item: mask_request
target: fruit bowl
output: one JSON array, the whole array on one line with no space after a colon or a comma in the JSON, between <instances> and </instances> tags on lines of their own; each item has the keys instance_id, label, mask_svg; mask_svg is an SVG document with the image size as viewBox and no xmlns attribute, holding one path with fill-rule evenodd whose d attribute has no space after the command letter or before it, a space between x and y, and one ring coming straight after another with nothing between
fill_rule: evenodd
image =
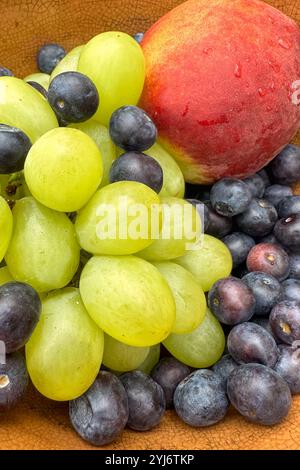
<instances>
[{"instance_id":1,"label":"fruit bowl","mask_svg":"<svg viewBox=\"0 0 300 470\"><path fill-rule=\"evenodd\" d=\"M53 41L60 43L68 49L85 42L98 33L108 30L121 30L131 34L145 30L163 14L181 2L181 0L151 0L114 0L110 2L106 0L62 0L54 2L50 0L31 2L30 0L16 1L1 1L2 38L0 49L1 62L9 66L17 76L24 76L35 70L35 57L37 49L41 44ZM268 428L248 423L234 411L230 410L228 418L216 426L205 429L193 429L182 423L174 412L167 412L162 423L151 432L141 433L127 430L117 442L104 448L113 450L136 449L200 449L207 450L222 449L298 449L300 440L300 397L293 399L293 407L287 419L279 425ZM1 417L0 436L0 449L87 449L92 448L76 435L69 424L67 404L52 402L44 398L31 388L28 393L26 400L10 413ZM298 0L268 0L267 2L300 22L300 5ZM300 184L295 186L295 190L300 194ZM300 133L294 141L300 144Z\"/></svg>"}]
</instances>

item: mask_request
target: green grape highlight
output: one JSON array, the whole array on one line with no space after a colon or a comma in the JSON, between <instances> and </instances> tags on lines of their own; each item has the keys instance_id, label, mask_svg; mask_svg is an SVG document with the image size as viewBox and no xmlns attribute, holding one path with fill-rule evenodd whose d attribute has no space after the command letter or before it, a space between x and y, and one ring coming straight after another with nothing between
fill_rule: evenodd
<instances>
[{"instance_id":1,"label":"green grape highlight","mask_svg":"<svg viewBox=\"0 0 300 470\"><path fill-rule=\"evenodd\" d=\"M84 47L79 59L78 67L78 71L88 76L94 83L98 90L100 98L100 105L94 118L106 126L108 126L111 115L115 110L124 105L137 105L143 89L145 77L145 60L141 47L132 37L125 33L119 32L106 32L100 34L89 41Z\"/></svg>"},{"instance_id":2,"label":"green grape highlight","mask_svg":"<svg viewBox=\"0 0 300 470\"><path fill-rule=\"evenodd\" d=\"M32 81L38 83L39 83L47 92L49 87L50 81L50 75L49 75L45 73L34 73L30 75L29 75L24 78L24 81L27 82Z\"/></svg>"},{"instance_id":3,"label":"green grape highlight","mask_svg":"<svg viewBox=\"0 0 300 470\"><path fill-rule=\"evenodd\" d=\"M107 128L96 121L91 119L82 123L72 124L71 123L69 127L75 128L80 130L85 133L94 140L100 151L102 156L103 164L103 175L100 187L105 186L109 184L109 174L111 166L113 162L116 158L116 147L112 141L109 132Z\"/></svg>"},{"instance_id":4,"label":"green grape highlight","mask_svg":"<svg viewBox=\"0 0 300 470\"><path fill-rule=\"evenodd\" d=\"M117 371L122 372L130 371L135 369L143 363L149 353L149 347L136 347L127 345L105 334L104 337L104 343L103 364L110 369Z\"/></svg>"},{"instance_id":5,"label":"green grape highlight","mask_svg":"<svg viewBox=\"0 0 300 470\"><path fill-rule=\"evenodd\" d=\"M168 197L162 197L161 199L163 220L162 229L157 239L148 247L138 253L138 256L150 261L158 261L171 260L181 256L189 249L189 245L194 244L201 235L201 219L195 208L188 202L180 198Z\"/></svg>"},{"instance_id":6,"label":"green grape highlight","mask_svg":"<svg viewBox=\"0 0 300 470\"><path fill-rule=\"evenodd\" d=\"M78 289L69 288L49 294L44 301L40 320L29 341L26 346L26 359L28 371L33 384L41 394L53 400L62 401L72 400L81 395L92 385L99 371L102 359L104 343L103 333L92 320L86 311L80 297Z\"/></svg>"},{"instance_id":7,"label":"green grape highlight","mask_svg":"<svg viewBox=\"0 0 300 470\"><path fill-rule=\"evenodd\" d=\"M64 287L71 281L79 264L80 249L77 242L74 227L66 215L52 210L42 205L31 197L26 197L17 202L13 210L14 227L12 237L5 258L9 271L16 280L30 284L39 292L44 292Z\"/></svg>"},{"instance_id":8,"label":"green grape highlight","mask_svg":"<svg viewBox=\"0 0 300 470\"><path fill-rule=\"evenodd\" d=\"M11 239L13 227L13 217L10 208L4 198L0 196L0 263L4 257Z\"/></svg>"},{"instance_id":9,"label":"green grape highlight","mask_svg":"<svg viewBox=\"0 0 300 470\"><path fill-rule=\"evenodd\" d=\"M167 196L180 198L184 198L185 188L185 184L184 177L180 168L177 163L171 155L167 152L156 142L152 147L145 152L146 154L151 156L160 164L163 171L163 186L159 196Z\"/></svg>"},{"instance_id":10,"label":"green grape highlight","mask_svg":"<svg viewBox=\"0 0 300 470\"><path fill-rule=\"evenodd\" d=\"M89 136L79 130L70 128L59 128L48 132L33 145L29 152L25 162L24 172L26 182L31 193L39 202L52 209L63 212L71 212L76 211L85 205L95 192L101 182L103 171L102 157L97 146Z\"/></svg>"},{"instance_id":11,"label":"green grape highlight","mask_svg":"<svg viewBox=\"0 0 300 470\"><path fill-rule=\"evenodd\" d=\"M202 323L191 333L184 335L171 334L163 343L166 349L178 360L189 366L197 369L210 367L218 361L222 355L225 347L225 336L221 325L214 315L207 309L205 317Z\"/></svg>"},{"instance_id":12,"label":"green grape highlight","mask_svg":"<svg viewBox=\"0 0 300 470\"><path fill-rule=\"evenodd\" d=\"M186 252L186 254L173 261L180 265L192 273L200 284L204 292L208 292L216 281L222 278L227 277L231 274L232 268L232 259L230 251L224 243L218 239L208 235L204 235L201 245L195 250Z\"/></svg>"},{"instance_id":13,"label":"green grape highlight","mask_svg":"<svg viewBox=\"0 0 300 470\"><path fill-rule=\"evenodd\" d=\"M79 57L84 47L83 45L74 48L59 62L53 71L50 77L50 82L58 75L65 72L73 71L77 72Z\"/></svg>"},{"instance_id":14,"label":"green grape highlight","mask_svg":"<svg viewBox=\"0 0 300 470\"><path fill-rule=\"evenodd\" d=\"M170 262L162 262L153 264L155 266L166 280L173 294L176 305L176 319L171 333L180 334L184 334L189 333L196 329L203 320L206 312L206 299L203 291L199 284L191 273L177 264Z\"/></svg>"},{"instance_id":15,"label":"green grape highlight","mask_svg":"<svg viewBox=\"0 0 300 470\"><path fill-rule=\"evenodd\" d=\"M49 104L39 92L22 80L12 77L0 77L0 122L21 129L30 139L32 143L36 142L42 135L53 129L58 127L58 123L54 112Z\"/></svg>"},{"instance_id":16,"label":"green grape highlight","mask_svg":"<svg viewBox=\"0 0 300 470\"><path fill-rule=\"evenodd\" d=\"M7 267L8 266L3 266L5 267L0 268L0 286L5 284L14 280L9 271Z\"/></svg>"},{"instance_id":17,"label":"green grape highlight","mask_svg":"<svg viewBox=\"0 0 300 470\"><path fill-rule=\"evenodd\" d=\"M156 344L158 345L151 346L148 354L145 360L144 361L137 369L147 374L149 376L152 370L159 361L160 357L160 344Z\"/></svg>"},{"instance_id":18,"label":"green grape highlight","mask_svg":"<svg viewBox=\"0 0 300 470\"><path fill-rule=\"evenodd\" d=\"M152 236L159 232L161 225L160 202L159 196L151 189L144 184L130 181L123 181L108 185L102 188L95 194L84 208L79 213L76 220L75 226L80 246L86 251L93 254L126 255L135 253L148 246L153 242ZM157 218L152 218L153 210L154 205L157 209Z\"/></svg>"},{"instance_id":19,"label":"green grape highlight","mask_svg":"<svg viewBox=\"0 0 300 470\"><path fill-rule=\"evenodd\" d=\"M80 281L80 293L87 310L93 319L106 333L119 341L132 346L141 347L147 347L159 343L171 333L175 319L175 302L171 291L167 283L155 267L142 259L132 256L100 256L91 258L83 269Z\"/></svg>"}]
</instances>

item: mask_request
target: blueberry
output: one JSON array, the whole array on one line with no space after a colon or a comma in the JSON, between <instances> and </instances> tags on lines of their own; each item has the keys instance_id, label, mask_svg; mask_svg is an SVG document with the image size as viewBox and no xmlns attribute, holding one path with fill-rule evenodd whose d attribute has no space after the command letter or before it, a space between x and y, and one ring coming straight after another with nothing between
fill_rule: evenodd
<instances>
[{"instance_id":1,"label":"blueberry","mask_svg":"<svg viewBox=\"0 0 300 470\"><path fill-rule=\"evenodd\" d=\"M125 427L128 419L128 402L125 390L119 379L111 373L106 371L101 371L98 377L90 388L85 394L69 403L69 412L72 425L80 436L88 442L97 446L101 446L113 442L121 433Z\"/></svg>"},{"instance_id":2,"label":"blueberry","mask_svg":"<svg viewBox=\"0 0 300 470\"><path fill-rule=\"evenodd\" d=\"M40 84L34 81L28 81L27 83L35 89L46 99L48 99L48 93L44 87Z\"/></svg>"},{"instance_id":3,"label":"blueberry","mask_svg":"<svg viewBox=\"0 0 300 470\"><path fill-rule=\"evenodd\" d=\"M269 175L266 169L263 169L261 170L257 173L263 180L266 188L271 185L271 183Z\"/></svg>"},{"instance_id":4,"label":"blueberry","mask_svg":"<svg viewBox=\"0 0 300 470\"><path fill-rule=\"evenodd\" d=\"M151 378L141 371L133 371L120 376L120 379L124 386L127 394L129 407L129 416L127 425L131 428L138 431L147 431L159 424L165 412L166 404L165 396L162 387Z\"/></svg>"},{"instance_id":5,"label":"blueberry","mask_svg":"<svg viewBox=\"0 0 300 470\"><path fill-rule=\"evenodd\" d=\"M258 316L254 316L250 321L260 326L266 330L274 339L277 344L281 344L281 341L275 336L273 331L272 330L269 320L269 318Z\"/></svg>"},{"instance_id":6,"label":"blueberry","mask_svg":"<svg viewBox=\"0 0 300 470\"><path fill-rule=\"evenodd\" d=\"M51 81L48 92L48 99L50 104L57 116L65 122L72 123L84 122L92 117L97 111L99 104L99 95L97 89L91 80L87 76L77 72L65 72L58 75Z\"/></svg>"},{"instance_id":7,"label":"blueberry","mask_svg":"<svg viewBox=\"0 0 300 470\"><path fill-rule=\"evenodd\" d=\"M247 210L242 214L236 216L236 221L238 226L241 231L251 236L256 237L262 237L268 235L272 230L274 226L278 219L277 211L274 206L264 199L252 199L252 200Z\"/></svg>"},{"instance_id":8,"label":"blueberry","mask_svg":"<svg viewBox=\"0 0 300 470\"><path fill-rule=\"evenodd\" d=\"M265 190L264 197L266 199L277 209L280 202L285 198L293 195L293 191L292 191L291 187L283 185L275 184L270 186Z\"/></svg>"},{"instance_id":9,"label":"blueberry","mask_svg":"<svg viewBox=\"0 0 300 470\"><path fill-rule=\"evenodd\" d=\"M134 35L134 39L139 43L141 43L144 37L144 33L143 32L139 32Z\"/></svg>"},{"instance_id":10,"label":"blueberry","mask_svg":"<svg viewBox=\"0 0 300 470\"><path fill-rule=\"evenodd\" d=\"M274 335L280 339L284 343L292 345L296 341L300 341L300 306L299 302L286 300L280 302L274 306L271 312L270 317L270 324Z\"/></svg>"},{"instance_id":11,"label":"blueberry","mask_svg":"<svg viewBox=\"0 0 300 470\"><path fill-rule=\"evenodd\" d=\"M206 205L201 202L200 200L194 199L186 199L186 201L192 204L196 208L201 219L203 231L206 232L207 229L209 224L209 211Z\"/></svg>"},{"instance_id":12,"label":"blueberry","mask_svg":"<svg viewBox=\"0 0 300 470\"><path fill-rule=\"evenodd\" d=\"M41 302L38 293L29 285L18 282L11 282L0 286L0 340L5 343L7 353L13 352L24 346L29 339L39 319L41 311Z\"/></svg>"},{"instance_id":13,"label":"blueberry","mask_svg":"<svg viewBox=\"0 0 300 470\"><path fill-rule=\"evenodd\" d=\"M278 301L280 297L281 293L281 285L275 277L263 272L251 272L241 279L251 290L255 298L256 303L255 306L255 315L263 316L269 314L271 310Z\"/></svg>"},{"instance_id":14,"label":"blueberry","mask_svg":"<svg viewBox=\"0 0 300 470\"><path fill-rule=\"evenodd\" d=\"M293 145L287 145L277 157L271 162L270 166L270 170L276 183L285 185L289 185L300 180L300 147Z\"/></svg>"},{"instance_id":15,"label":"blueberry","mask_svg":"<svg viewBox=\"0 0 300 470\"><path fill-rule=\"evenodd\" d=\"M290 278L296 279L300 279L300 254L290 254L289 259L290 257Z\"/></svg>"},{"instance_id":16,"label":"blueberry","mask_svg":"<svg viewBox=\"0 0 300 470\"><path fill-rule=\"evenodd\" d=\"M233 261L233 266L234 268L238 266L244 262L247 258L249 251L255 246L255 242L253 238L241 232L234 232L228 235L221 240L225 243L229 249L231 253Z\"/></svg>"},{"instance_id":17,"label":"blueberry","mask_svg":"<svg viewBox=\"0 0 300 470\"><path fill-rule=\"evenodd\" d=\"M273 233L270 234L264 237L256 239L257 243L257 244L262 243L268 243L280 245L279 241L278 241Z\"/></svg>"},{"instance_id":18,"label":"blueberry","mask_svg":"<svg viewBox=\"0 0 300 470\"><path fill-rule=\"evenodd\" d=\"M299 345L294 347L279 345L279 357L278 361L275 366L274 370L286 381L289 387L292 394L300 394L300 354Z\"/></svg>"},{"instance_id":19,"label":"blueberry","mask_svg":"<svg viewBox=\"0 0 300 470\"><path fill-rule=\"evenodd\" d=\"M166 401L166 408L173 408L173 396L177 386L181 381L191 373L191 369L187 366L176 359L172 357L166 357L162 358L152 371L151 375L154 381L158 383L162 388L164 392Z\"/></svg>"},{"instance_id":20,"label":"blueberry","mask_svg":"<svg viewBox=\"0 0 300 470\"><path fill-rule=\"evenodd\" d=\"M31 142L25 133L20 129L3 124L0 124L0 174L8 174L20 171L24 168L24 163L27 155L31 147Z\"/></svg>"},{"instance_id":21,"label":"blueberry","mask_svg":"<svg viewBox=\"0 0 300 470\"><path fill-rule=\"evenodd\" d=\"M218 238L222 238L229 234L232 230L233 225L231 218L222 216L214 211L210 203L205 203L208 210L208 221L207 228L205 233Z\"/></svg>"},{"instance_id":22,"label":"blueberry","mask_svg":"<svg viewBox=\"0 0 300 470\"><path fill-rule=\"evenodd\" d=\"M287 218L292 215L295 214L299 214L300 212L300 196L288 196L283 199L280 203L278 207L278 212L279 218Z\"/></svg>"},{"instance_id":23,"label":"blueberry","mask_svg":"<svg viewBox=\"0 0 300 470\"><path fill-rule=\"evenodd\" d=\"M228 336L227 343L228 351L235 361L240 364L245 363L257 363L272 367L276 364L278 357L278 351L276 343L272 335L271 335L262 327L252 322L246 322L232 328Z\"/></svg>"},{"instance_id":24,"label":"blueberry","mask_svg":"<svg viewBox=\"0 0 300 470\"><path fill-rule=\"evenodd\" d=\"M197 427L204 427L213 425L222 420L226 415L229 405L223 383L221 377L216 373L210 370L202 369L194 372L184 379L178 386L174 395L174 402L175 410L179 417L190 426Z\"/></svg>"},{"instance_id":25,"label":"blueberry","mask_svg":"<svg viewBox=\"0 0 300 470\"><path fill-rule=\"evenodd\" d=\"M210 193L211 187L207 186L197 185L186 183L185 194L185 198L194 199L196 199L204 203L210 202Z\"/></svg>"},{"instance_id":26,"label":"blueberry","mask_svg":"<svg viewBox=\"0 0 300 470\"><path fill-rule=\"evenodd\" d=\"M219 375L225 388L226 388L228 378L232 371L240 365L234 360L230 354L225 354L212 368L212 369L215 373Z\"/></svg>"},{"instance_id":27,"label":"blueberry","mask_svg":"<svg viewBox=\"0 0 300 470\"><path fill-rule=\"evenodd\" d=\"M66 53L65 49L57 44L46 44L39 49L37 57L37 61L38 67L40 71L47 74L51 74L54 69L61 60L65 57Z\"/></svg>"},{"instance_id":28,"label":"blueberry","mask_svg":"<svg viewBox=\"0 0 300 470\"><path fill-rule=\"evenodd\" d=\"M290 264L289 257L285 250L276 244L266 243L260 243L251 249L248 255L247 260L247 266L250 272L263 272L269 274L273 276L280 281L284 280L289 276L290 268Z\"/></svg>"},{"instance_id":29,"label":"blueberry","mask_svg":"<svg viewBox=\"0 0 300 470\"><path fill-rule=\"evenodd\" d=\"M155 125L148 114L141 109L135 106L123 106L115 111L112 115L110 120L109 129L112 140L117 146L127 151L144 151L150 148L155 142L157 138L157 130Z\"/></svg>"},{"instance_id":30,"label":"blueberry","mask_svg":"<svg viewBox=\"0 0 300 470\"><path fill-rule=\"evenodd\" d=\"M258 198L262 198L264 194L265 190L265 184L263 179L260 175L256 174L254 174L245 179L244 178L244 183L247 185L250 190L253 197Z\"/></svg>"},{"instance_id":31,"label":"blueberry","mask_svg":"<svg viewBox=\"0 0 300 470\"><path fill-rule=\"evenodd\" d=\"M22 399L26 392L29 380L24 357L19 351L6 356L6 364L0 364L0 412L7 411L18 403Z\"/></svg>"},{"instance_id":32,"label":"blueberry","mask_svg":"<svg viewBox=\"0 0 300 470\"><path fill-rule=\"evenodd\" d=\"M0 66L0 77L3 76L11 76L11 77L15 75L8 69L8 68Z\"/></svg>"},{"instance_id":33,"label":"blueberry","mask_svg":"<svg viewBox=\"0 0 300 470\"><path fill-rule=\"evenodd\" d=\"M148 186L156 192L158 193L161 191L163 184L163 172L159 163L153 158L145 154L131 151L124 154L117 158L112 164L110 172L110 182L113 183L119 181L134 181L142 183Z\"/></svg>"},{"instance_id":34,"label":"blueberry","mask_svg":"<svg viewBox=\"0 0 300 470\"><path fill-rule=\"evenodd\" d=\"M286 247L295 252L299 252L300 248L300 213L289 216L290 217L281 219L276 223L274 230L274 234L281 244Z\"/></svg>"},{"instance_id":35,"label":"blueberry","mask_svg":"<svg viewBox=\"0 0 300 470\"><path fill-rule=\"evenodd\" d=\"M230 401L237 411L250 421L264 425L274 425L282 421L287 415L290 409L292 403L291 394L288 386L281 376L266 366L259 364L245 364L237 368L230 374L227 384L227 390Z\"/></svg>"},{"instance_id":36,"label":"blueberry","mask_svg":"<svg viewBox=\"0 0 300 470\"><path fill-rule=\"evenodd\" d=\"M229 178L224 178L213 185L210 194L210 198L213 209L219 214L229 218L245 211L248 207L252 199L252 195L251 191L245 183L239 179Z\"/></svg>"},{"instance_id":37,"label":"blueberry","mask_svg":"<svg viewBox=\"0 0 300 470\"><path fill-rule=\"evenodd\" d=\"M281 287L282 287L280 299L281 301L288 300L295 301L299 303L300 303L300 280L294 279L289 278L283 282Z\"/></svg>"},{"instance_id":38,"label":"blueberry","mask_svg":"<svg viewBox=\"0 0 300 470\"><path fill-rule=\"evenodd\" d=\"M211 310L221 322L227 325L235 325L242 322L248 321L253 316L255 309L255 298L250 288L239 279L233 277L229 277L220 280L215 283L209 292L208 299L208 303Z\"/></svg>"}]
</instances>

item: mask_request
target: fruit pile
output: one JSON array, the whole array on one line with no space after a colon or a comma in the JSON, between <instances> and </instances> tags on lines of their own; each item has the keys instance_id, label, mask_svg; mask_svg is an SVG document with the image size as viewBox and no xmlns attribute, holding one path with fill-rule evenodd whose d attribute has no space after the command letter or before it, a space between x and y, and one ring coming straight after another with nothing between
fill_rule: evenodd
<instances>
[{"instance_id":1,"label":"fruit pile","mask_svg":"<svg viewBox=\"0 0 300 470\"><path fill-rule=\"evenodd\" d=\"M140 46L141 32L134 38L118 31L101 34L66 54L63 48L55 44L43 45L38 54L39 72L20 80L4 67L0 67L0 345L6 354L0 357L0 411L7 411L23 398L30 380L38 391L50 400L69 401L71 423L80 436L94 445L104 445L116 439L126 426L138 431L147 431L159 424L167 408L173 408L182 420L194 427L209 426L222 420L231 404L250 421L266 425L276 424L287 415L291 405L291 394L300 393L300 196L294 196L290 186L300 179L300 148L288 144L266 169L245 179L223 178L212 186L186 185L179 166L157 141L157 129L152 119L138 105L145 79L145 60Z\"/></svg>"}]
</instances>

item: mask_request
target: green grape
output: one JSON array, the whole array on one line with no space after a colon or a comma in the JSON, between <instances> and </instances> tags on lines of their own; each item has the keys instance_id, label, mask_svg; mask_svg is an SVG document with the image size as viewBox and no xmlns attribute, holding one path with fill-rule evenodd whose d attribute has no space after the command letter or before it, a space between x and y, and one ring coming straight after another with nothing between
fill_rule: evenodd
<instances>
[{"instance_id":1,"label":"green grape","mask_svg":"<svg viewBox=\"0 0 300 470\"><path fill-rule=\"evenodd\" d=\"M70 282L76 271L79 263L80 250L77 241L73 224L66 215L47 208L39 203L31 197L26 197L17 202L13 210L14 227L12 237L5 258L9 271L16 280L30 284L39 292L44 292L64 287Z\"/></svg>"},{"instance_id":2,"label":"green grape","mask_svg":"<svg viewBox=\"0 0 300 470\"><path fill-rule=\"evenodd\" d=\"M50 130L58 127L58 123L54 112L43 96L32 87L22 80L12 77L0 77L0 122L21 129L30 139L33 143L38 140L41 136Z\"/></svg>"},{"instance_id":3,"label":"green grape","mask_svg":"<svg viewBox=\"0 0 300 470\"><path fill-rule=\"evenodd\" d=\"M160 344L158 344L151 347L147 356L143 363L136 369L139 370L149 375L150 374L152 370L159 361L160 357Z\"/></svg>"},{"instance_id":4,"label":"green grape","mask_svg":"<svg viewBox=\"0 0 300 470\"><path fill-rule=\"evenodd\" d=\"M75 227L79 241L80 246L86 251L95 254L124 255L133 254L150 245L153 241L156 234L152 232L159 232L161 225L160 200L157 194L147 186L140 183L129 181L123 181L108 185L97 191L88 203L79 213L76 220ZM152 205L157 208L158 216L157 218L152 217L153 209Z\"/></svg>"},{"instance_id":5,"label":"green grape","mask_svg":"<svg viewBox=\"0 0 300 470\"><path fill-rule=\"evenodd\" d=\"M186 252L185 255L173 261L180 265L192 273L201 286L204 292L208 292L216 281L222 278L227 277L231 274L232 268L232 259L230 251L224 243L218 239L208 235L204 235L202 242L196 250Z\"/></svg>"},{"instance_id":6,"label":"green grape","mask_svg":"<svg viewBox=\"0 0 300 470\"><path fill-rule=\"evenodd\" d=\"M0 196L0 263L4 257L6 253L11 239L13 227L13 217L10 208L4 198Z\"/></svg>"},{"instance_id":7,"label":"green grape","mask_svg":"<svg viewBox=\"0 0 300 470\"><path fill-rule=\"evenodd\" d=\"M72 400L83 394L93 383L99 371L102 359L104 343L103 333L91 319L84 307L78 289L67 288L62 290L49 294L42 304L43 306L40 320L29 341L26 346L26 361L29 374L34 385L41 394L53 400L62 401Z\"/></svg>"},{"instance_id":8,"label":"green grape","mask_svg":"<svg viewBox=\"0 0 300 470\"><path fill-rule=\"evenodd\" d=\"M103 162L103 176L100 188L109 184L109 174L111 166L116 157L116 147L111 140L109 132L107 128L96 121L92 119L82 123L74 124L70 124L69 128L70 127L78 129L85 133L94 140L100 151L102 156Z\"/></svg>"},{"instance_id":9,"label":"green grape","mask_svg":"<svg viewBox=\"0 0 300 470\"><path fill-rule=\"evenodd\" d=\"M50 81L50 75L49 75L45 73L35 73L25 77L24 80L26 82L32 81L38 83L47 91L49 87Z\"/></svg>"},{"instance_id":10,"label":"green grape","mask_svg":"<svg viewBox=\"0 0 300 470\"><path fill-rule=\"evenodd\" d=\"M141 347L147 347L159 343L171 333L175 319L175 302L171 291L167 283L156 268L148 262L133 256L99 256L91 258L83 269L80 281L80 290L83 301L89 313L94 320L106 333L119 341L132 346Z\"/></svg>"},{"instance_id":11,"label":"green grape","mask_svg":"<svg viewBox=\"0 0 300 470\"><path fill-rule=\"evenodd\" d=\"M145 360L149 353L149 347L136 347L127 345L115 339L110 336L105 334L104 339L104 343L103 364L110 369L117 371L122 372L130 371L136 369Z\"/></svg>"},{"instance_id":12,"label":"green grape","mask_svg":"<svg viewBox=\"0 0 300 470\"><path fill-rule=\"evenodd\" d=\"M199 284L191 273L177 264L170 262L162 262L158 263L154 263L154 265L160 272L167 282L173 294L176 305L176 319L171 333L182 334L189 333L196 329L203 320L206 312L206 299L203 291Z\"/></svg>"},{"instance_id":13,"label":"green grape","mask_svg":"<svg viewBox=\"0 0 300 470\"><path fill-rule=\"evenodd\" d=\"M197 369L210 367L218 361L222 355L225 347L225 336L221 325L214 315L207 309L205 317L202 323L191 333L184 335L171 334L163 343L165 347L175 358L189 366Z\"/></svg>"},{"instance_id":14,"label":"green grape","mask_svg":"<svg viewBox=\"0 0 300 470\"><path fill-rule=\"evenodd\" d=\"M3 266L5 267L0 268L0 286L9 282L12 282L14 280L9 271L7 267L8 266Z\"/></svg>"},{"instance_id":15,"label":"green grape","mask_svg":"<svg viewBox=\"0 0 300 470\"><path fill-rule=\"evenodd\" d=\"M48 132L33 145L29 152L25 162L24 172L26 182L31 193L39 202L52 209L63 212L73 212L84 206L96 191L101 181L103 171L102 158L99 149L91 138L84 133L76 129L66 128L59 128Z\"/></svg>"},{"instance_id":16,"label":"green grape","mask_svg":"<svg viewBox=\"0 0 300 470\"><path fill-rule=\"evenodd\" d=\"M172 156L168 153L156 142L150 149L144 152L154 158L161 165L163 172L164 179L163 180L163 186L159 196L168 196L182 198L184 197L185 189L185 184L184 177L180 168L177 163Z\"/></svg>"},{"instance_id":17,"label":"green grape","mask_svg":"<svg viewBox=\"0 0 300 470\"><path fill-rule=\"evenodd\" d=\"M84 47L83 45L75 48L70 51L58 64L53 71L50 78L50 82L58 75L65 72L74 71L76 72L77 70L79 58Z\"/></svg>"},{"instance_id":18,"label":"green grape","mask_svg":"<svg viewBox=\"0 0 300 470\"><path fill-rule=\"evenodd\" d=\"M199 215L195 208L188 202L182 199L171 197L162 197L161 199L163 218L162 230L156 240L148 247L138 253L138 256L150 261L158 261L171 260L181 256L189 249L189 245L193 245L201 234L201 220Z\"/></svg>"},{"instance_id":19,"label":"green grape","mask_svg":"<svg viewBox=\"0 0 300 470\"><path fill-rule=\"evenodd\" d=\"M100 105L95 115L95 119L107 126L113 112L118 108L124 105L137 105L143 89L145 77L145 59L140 45L129 35L121 32L105 32L95 37L86 44L80 56L78 67L78 71L88 76L94 83L98 90L100 98Z\"/></svg>"}]
</instances>

